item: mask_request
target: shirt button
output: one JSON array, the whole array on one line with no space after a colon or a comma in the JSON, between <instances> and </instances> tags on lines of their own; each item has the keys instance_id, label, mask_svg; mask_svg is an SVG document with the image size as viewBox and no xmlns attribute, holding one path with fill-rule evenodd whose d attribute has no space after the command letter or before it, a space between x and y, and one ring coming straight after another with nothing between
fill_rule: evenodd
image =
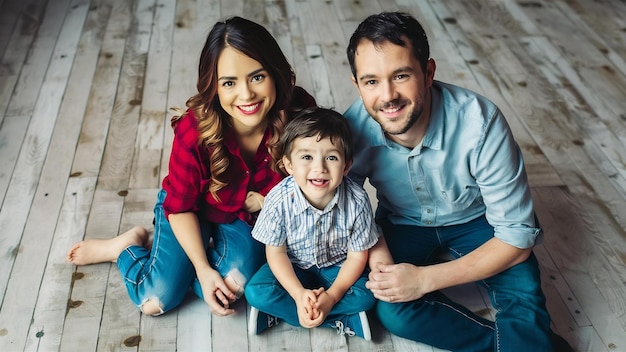
<instances>
[{"instance_id":1,"label":"shirt button","mask_svg":"<svg viewBox=\"0 0 626 352\"><path fill-rule=\"evenodd\" d=\"M427 213L431 213L431 209L427 209L426 211Z\"/></svg>"},{"instance_id":2,"label":"shirt button","mask_svg":"<svg viewBox=\"0 0 626 352\"><path fill-rule=\"evenodd\" d=\"M416 189L417 191L421 191L422 188L421 187L417 187Z\"/></svg>"},{"instance_id":3,"label":"shirt button","mask_svg":"<svg viewBox=\"0 0 626 352\"><path fill-rule=\"evenodd\" d=\"M426 221L426 224L431 224L431 221Z\"/></svg>"}]
</instances>

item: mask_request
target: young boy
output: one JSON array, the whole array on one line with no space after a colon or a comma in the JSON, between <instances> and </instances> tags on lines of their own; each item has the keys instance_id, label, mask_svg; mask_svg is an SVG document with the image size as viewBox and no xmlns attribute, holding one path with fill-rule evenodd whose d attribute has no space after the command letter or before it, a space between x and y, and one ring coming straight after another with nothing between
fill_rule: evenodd
<instances>
[{"instance_id":1,"label":"young boy","mask_svg":"<svg viewBox=\"0 0 626 352\"><path fill-rule=\"evenodd\" d=\"M321 326L336 328L340 334L371 339L369 324L365 312L374 306L375 298L365 286L367 278L364 272L368 259L368 250L377 243L380 231L374 222L370 202L364 189L345 177L352 163L352 138L344 116L330 109L313 108L304 111L288 124L278 145L284 167L289 175L269 192L252 233L253 237L266 245L267 262L250 280L245 290L246 297L251 307L248 330L252 335L274 325L280 319L292 325L310 328Z\"/></svg>"}]
</instances>

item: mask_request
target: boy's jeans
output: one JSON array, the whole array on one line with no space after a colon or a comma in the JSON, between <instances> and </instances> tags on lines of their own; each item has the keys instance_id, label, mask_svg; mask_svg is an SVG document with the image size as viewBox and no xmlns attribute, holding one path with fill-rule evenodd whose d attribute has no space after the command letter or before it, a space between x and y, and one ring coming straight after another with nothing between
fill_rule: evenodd
<instances>
[{"instance_id":1,"label":"boy's jeans","mask_svg":"<svg viewBox=\"0 0 626 352\"><path fill-rule=\"evenodd\" d=\"M379 301L377 305L377 313L382 323L391 333L405 338L454 351L552 351L550 339L550 318L545 307L545 298L541 290L539 268L535 257L532 253L526 261L490 278L480 281L489 291L492 304L497 311L495 323L479 317L464 307L453 302L440 292L435 292L415 301L400 303L390 303ZM457 257L465 255L493 237L493 229L483 216L465 224L441 227L422 227L402 225L394 225L385 220L380 222L391 252L397 263L403 262L418 265L433 263L436 256L441 250L447 250Z\"/></svg>"},{"instance_id":2,"label":"boy's jeans","mask_svg":"<svg viewBox=\"0 0 626 352\"><path fill-rule=\"evenodd\" d=\"M155 219L155 227L153 245L151 250L138 246L131 246L122 251L117 260L117 264L125 283L131 300L139 307L148 300L157 299L163 313L177 306L182 301L190 286L199 297L203 297L199 282L196 277L194 267L178 242L164 214L163 203L166 192L161 189L154 209ZM229 224L216 224L200 221L202 236L210 265L224 277L230 273L243 287L265 260L263 245L251 237L251 226L240 220L236 220ZM208 247L211 236L214 244Z\"/></svg>"},{"instance_id":3,"label":"boy's jeans","mask_svg":"<svg viewBox=\"0 0 626 352\"><path fill-rule=\"evenodd\" d=\"M252 278L245 290L246 299L250 305L265 313L275 316L293 326L300 326L295 302L274 276L267 262ZM348 316L356 314L362 311L366 311L374 307L376 301L372 293L365 286L366 276L362 275L352 286L332 309L328 316L321 325L326 326L335 326L334 321L343 320ZM337 277L340 267L336 266L321 268L314 266L308 269L304 269L294 266L295 274L305 288L314 289L321 287L328 289Z\"/></svg>"}]
</instances>

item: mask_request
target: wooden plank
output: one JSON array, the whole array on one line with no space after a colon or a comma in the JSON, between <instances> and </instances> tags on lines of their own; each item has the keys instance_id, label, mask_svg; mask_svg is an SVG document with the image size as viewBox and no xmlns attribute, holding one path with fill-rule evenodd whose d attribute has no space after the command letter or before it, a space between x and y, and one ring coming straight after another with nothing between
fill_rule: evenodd
<instances>
[{"instance_id":1,"label":"wooden plank","mask_svg":"<svg viewBox=\"0 0 626 352\"><path fill-rule=\"evenodd\" d=\"M615 231L615 223L607 219L606 213L597 201L581 194L574 194L555 188L549 188L534 194L538 199L538 215L550 219L543 224L546 233L553 234L544 238L544 245L590 321L606 346L613 344L619 348L626 346L626 336L621 315L612 314L624 307L626 295L623 286L626 271L618 253L614 252L616 243L605 236ZM559 250L563 248L563 243L567 243L567 251Z\"/></svg>"},{"instance_id":2,"label":"wooden plank","mask_svg":"<svg viewBox=\"0 0 626 352\"><path fill-rule=\"evenodd\" d=\"M258 335L248 336L249 351L312 351L311 342L309 334L310 330L299 327L295 327L284 322L280 322L277 326L272 327ZM248 305L247 309L248 315L250 310L250 309Z\"/></svg>"},{"instance_id":3,"label":"wooden plank","mask_svg":"<svg viewBox=\"0 0 626 352\"><path fill-rule=\"evenodd\" d=\"M322 56L322 48L318 45L306 45L306 53L310 67L310 72L316 72L317 74L313 76L313 90L309 93L314 96L318 105L321 106L331 108L334 106L334 100L331 92L330 83L328 79L329 76L325 64L326 58Z\"/></svg>"},{"instance_id":4,"label":"wooden plank","mask_svg":"<svg viewBox=\"0 0 626 352\"><path fill-rule=\"evenodd\" d=\"M185 103L187 99L196 93L197 68L200 53L210 29L221 17L219 0L198 2L186 1L177 1L175 12L175 26L173 34L171 66L168 70L170 79L167 91L167 107L174 107L185 108ZM202 305L201 310L196 311L185 305L177 310L178 316L178 332L177 343L179 351L197 351L201 350L212 351L212 334L211 329L212 317L208 306L203 302L194 302L194 306ZM161 161L160 180L167 174L173 136L173 131L169 122L170 112L164 124L164 136ZM201 330L206 333L196 333ZM224 335L217 338L224 338Z\"/></svg>"},{"instance_id":5,"label":"wooden plank","mask_svg":"<svg viewBox=\"0 0 626 352\"><path fill-rule=\"evenodd\" d=\"M140 335L142 339L138 349L139 352L163 352L176 351L177 341L177 326L178 316L175 311L157 317L142 315L141 320ZM201 333L200 331L196 331L197 333Z\"/></svg>"},{"instance_id":6,"label":"wooden plank","mask_svg":"<svg viewBox=\"0 0 626 352\"><path fill-rule=\"evenodd\" d=\"M182 1L177 2L173 43L173 55L171 64L167 103L168 108L175 107L186 109L185 101L197 92L196 87L198 76L197 68L200 54L211 27L219 20L221 16L219 8L220 0L214 0L201 3ZM167 174L173 136L173 131L168 120L172 115L171 110L165 123L163 149L161 161L160 177L161 181Z\"/></svg>"},{"instance_id":7,"label":"wooden plank","mask_svg":"<svg viewBox=\"0 0 626 352\"><path fill-rule=\"evenodd\" d=\"M214 351L248 351L248 341L245 337L247 334L247 304L245 300L239 299L232 305L236 312L228 316L223 317L219 316L212 316L212 327L211 331L213 336L212 343L212 347ZM227 336L232 338L224 338Z\"/></svg>"},{"instance_id":8,"label":"wooden plank","mask_svg":"<svg viewBox=\"0 0 626 352\"><path fill-rule=\"evenodd\" d=\"M361 0L357 2L337 1L333 2L336 9L338 22L342 23L347 21L355 23L359 23L360 22L370 15L381 12L381 6L386 5L384 4L397 8L398 5L391 1L383 2L383 4L379 4L379 2L375 0ZM350 35L345 38L347 43L349 39Z\"/></svg>"},{"instance_id":9,"label":"wooden plank","mask_svg":"<svg viewBox=\"0 0 626 352\"><path fill-rule=\"evenodd\" d=\"M221 0L220 3L221 20L235 15L240 16L244 11L244 0ZM210 23L209 26L213 26L213 23Z\"/></svg>"},{"instance_id":10,"label":"wooden plank","mask_svg":"<svg viewBox=\"0 0 626 352\"><path fill-rule=\"evenodd\" d=\"M526 50L533 57L543 61L539 67L551 86L561 97L560 103L565 105L571 120L577 124L579 129L590 137L593 143L583 145L594 161L617 187L618 190L626 190L626 166L623 161L626 160L626 151L622 142L605 123L598 119L575 90L573 85L563 79L563 71L567 72L565 76L571 76L572 70L565 64L555 64L555 62L560 61L558 52L548 41L540 37L527 37L522 39ZM580 144L581 140L573 140ZM625 193L621 192L625 198Z\"/></svg>"},{"instance_id":11,"label":"wooden plank","mask_svg":"<svg viewBox=\"0 0 626 352\"><path fill-rule=\"evenodd\" d=\"M600 36L607 46L603 48L599 48L602 53L608 56L611 61L614 56L623 59L626 55L626 47L624 39L624 30L626 27L626 18L623 13L626 13L626 4L622 1L604 0L602 1L584 1L566 2L566 7L559 3L565 15L572 13L580 17L593 32L596 35Z\"/></svg>"},{"instance_id":12,"label":"wooden plank","mask_svg":"<svg viewBox=\"0 0 626 352\"><path fill-rule=\"evenodd\" d=\"M284 10L288 20L288 27L290 42L289 46L284 46L280 41L281 47L289 60L296 75L296 84L308 91L312 96L314 89L313 76L310 70L306 53L306 45L300 22L300 16L297 2L294 0L284 0Z\"/></svg>"},{"instance_id":13,"label":"wooden plank","mask_svg":"<svg viewBox=\"0 0 626 352\"><path fill-rule=\"evenodd\" d=\"M130 300L123 280L116 265L111 265L108 284L106 288L106 297L102 312L102 319L97 347L97 351L123 351L131 348L135 350L142 344L150 346L158 346L165 341L171 346L171 336L175 333L176 325L171 323L172 318L163 320L163 323L167 324L171 332L162 336L153 336L154 331L146 332L142 327L143 323L149 326L154 322L145 323L139 309ZM120 229L122 233L135 226L142 226L149 229L153 218L152 209L156 200L157 189L141 189L139 190L129 190L124 199L124 205Z\"/></svg>"},{"instance_id":14,"label":"wooden plank","mask_svg":"<svg viewBox=\"0 0 626 352\"><path fill-rule=\"evenodd\" d=\"M348 351L348 345L347 341L348 337L339 335L336 330L329 328L323 327L317 327L319 328L309 329L310 338L311 340L311 351L314 352L335 351L339 352L341 351L345 352Z\"/></svg>"},{"instance_id":15,"label":"wooden plank","mask_svg":"<svg viewBox=\"0 0 626 352\"><path fill-rule=\"evenodd\" d=\"M19 244L20 250L13 262L2 265L12 275L6 288L4 309L0 313L0 317L11 317L14 328L0 342L4 346L21 349L29 337L37 339L35 330L32 336L28 334L30 325L46 322L52 333L51 339L39 340L34 345L58 344L53 336L59 336L65 307L56 305L56 310L52 309L62 296L62 303L68 295L65 287L57 285L64 276L63 270L52 268L52 274L56 279L50 292L42 291L44 306L49 312L38 314L33 317L41 280L46 264L58 264L60 257L46 263L47 256L55 227L62 197L59 193L64 190L66 179L62 177L54 177L48 173L42 175L42 169L56 119L71 69L88 6L74 4L65 19L54 51L54 55L41 88L41 95L35 106L31 123L25 140L27 144L20 155L14 177L22 175L18 183L12 181L7 194L7 201L13 198L12 192L24 191L21 199L27 202L37 202L42 206L29 214L30 204L25 204L24 209L11 208L17 204L8 201L4 213L0 214L0 221L21 229L12 236L8 236L10 241L17 241L12 246ZM38 182L42 188L37 189ZM6 209L11 209L10 215Z\"/></svg>"},{"instance_id":16,"label":"wooden plank","mask_svg":"<svg viewBox=\"0 0 626 352\"><path fill-rule=\"evenodd\" d=\"M444 351L425 344L415 342L395 335L391 335L391 339L393 343L394 351L397 352L409 352L413 351L418 352L435 352Z\"/></svg>"},{"instance_id":17,"label":"wooden plank","mask_svg":"<svg viewBox=\"0 0 626 352\"><path fill-rule=\"evenodd\" d=\"M2 205L8 189L24 138L29 122L30 116L16 116L4 119L0 129L0 165L4 165L0 171L0 208Z\"/></svg>"},{"instance_id":18,"label":"wooden plank","mask_svg":"<svg viewBox=\"0 0 626 352\"><path fill-rule=\"evenodd\" d=\"M178 309L177 342L176 351L181 352L212 351L212 341L213 337L211 332L212 316L209 306L202 300L198 298L195 294L189 293L182 304Z\"/></svg>"},{"instance_id":19,"label":"wooden plank","mask_svg":"<svg viewBox=\"0 0 626 352\"><path fill-rule=\"evenodd\" d=\"M333 101L323 103L328 107L342 112L359 96L350 80L350 71L345 52L347 45L347 41L344 37L342 29L337 18L337 14L332 2L298 2L298 12L303 33L306 33L305 41L305 45L317 45L321 47L323 57L328 74L328 78L334 78L330 85ZM317 78L317 73L311 68L313 79Z\"/></svg>"},{"instance_id":20,"label":"wooden plank","mask_svg":"<svg viewBox=\"0 0 626 352\"><path fill-rule=\"evenodd\" d=\"M163 146L164 129L166 128L167 112L167 96L170 76L162 73L170 71L176 0L160 1L155 9L154 20L145 71L145 85L141 102L141 108L135 142L135 151L131 169L129 188L155 188L160 186L160 163Z\"/></svg>"},{"instance_id":21,"label":"wooden plank","mask_svg":"<svg viewBox=\"0 0 626 352\"><path fill-rule=\"evenodd\" d=\"M112 8L102 43L88 103L79 141L72 170L72 175L98 176L107 133L119 79L127 33L130 28L130 13L129 2L121 0L115 0L110 3Z\"/></svg>"},{"instance_id":22,"label":"wooden plank","mask_svg":"<svg viewBox=\"0 0 626 352\"><path fill-rule=\"evenodd\" d=\"M124 190L128 188L133 156L129 151L134 151L135 139L138 128L141 103L143 96L145 69L151 34L152 20L154 14L155 0L136 0L132 9L133 20L129 32L123 59L121 73L118 84L101 166L99 172L98 187L115 190Z\"/></svg>"},{"instance_id":23,"label":"wooden plank","mask_svg":"<svg viewBox=\"0 0 626 352\"><path fill-rule=\"evenodd\" d=\"M568 59L559 61L565 64L583 62L585 63L572 66L574 73L566 76L579 92L582 99L597 113L597 117L609 125L611 130L626 144L626 122L617 117L624 113L626 102L623 98L626 93L626 84L623 73L618 73L613 64L602 55L598 55L602 50L594 44L595 38L582 34L579 28L580 23L574 23L568 18L563 18L563 13L558 7L557 3L544 3L541 7L526 6L522 8L527 15L542 23L541 32L549 37L552 44L559 48L560 56ZM520 6L510 2L509 6ZM626 66L622 61L620 67Z\"/></svg>"},{"instance_id":24,"label":"wooden plank","mask_svg":"<svg viewBox=\"0 0 626 352\"><path fill-rule=\"evenodd\" d=\"M579 16L575 10L575 4L573 7L572 3L566 3L559 1L555 3L555 4L567 18L571 21L574 28L578 29L588 42L595 46L600 53L606 57L607 62L612 64L622 75L626 75L626 62L622 56L611 50L605 39L610 37L605 36L604 39L601 35L604 32L599 32L595 31ZM620 10L616 9L620 7L626 10L625 6L616 4L613 12ZM620 29L615 26L608 31L619 31ZM606 21L606 17L605 18L604 23L611 23L611 21ZM609 69L609 66L605 66L605 69ZM606 12L602 14L606 16Z\"/></svg>"},{"instance_id":25,"label":"wooden plank","mask_svg":"<svg viewBox=\"0 0 626 352\"><path fill-rule=\"evenodd\" d=\"M434 26L438 37L430 40L434 46L441 45L441 51L446 59L445 63L451 65L454 73L452 76L443 76L446 81L454 84L460 79L464 86L486 96L496 104L502 111L523 153L530 185L549 185L553 186L562 185L562 181L522 122L520 114L523 110L516 109L503 97L497 83L498 79L494 70L485 59L485 53L480 52L480 47L468 45L469 41L467 37L472 34L457 26L456 16L445 6L438 2L431 2L431 9L424 7L420 9L424 18L438 18L443 25ZM436 77L441 74L445 75L449 71L446 66L438 68ZM449 55L457 51L463 62L453 59L456 55ZM446 38L439 44L442 34Z\"/></svg>"},{"instance_id":26,"label":"wooden plank","mask_svg":"<svg viewBox=\"0 0 626 352\"><path fill-rule=\"evenodd\" d=\"M41 246L43 240L47 240L41 234L55 228L55 209L59 208L71 166L84 114L99 48L98 28L93 25L93 21L107 11L107 6L91 8L85 23L86 31L81 35L71 73L50 144L49 154L43 169L35 203L41 205L31 212L22 242L35 241ZM79 178L70 178L57 228L54 232L50 257L47 260L46 268L26 344L26 350L34 350L36 346L42 350L58 349L61 341L66 311L66 306L58 303L68 300L73 268L66 263L63 253L76 241L82 237L87 215L90 209L96 178ZM80 34L83 20L90 4L74 5L67 19L78 18L73 22L67 20L65 26L69 32ZM32 256L37 260L29 259L30 266L39 261L44 261L47 256ZM40 332L45 334L38 338L39 327L45 327ZM29 304L22 295L21 304ZM42 207L42 202L49 204Z\"/></svg>"},{"instance_id":27,"label":"wooden plank","mask_svg":"<svg viewBox=\"0 0 626 352\"><path fill-rule=\"evenodd\" d=\"M57 218L52 216L32 227L46 227L55 229L52 243L48 246L41 242L41 233L45 233L44 228L38 228L31 231L37 239L43 255L29 256L29 262L46 261L42 281L34 284L39 286L39 294L35 305L27 299L25 292L21 292L19 302L15 302L16 305L33 305L35 309L31 316L26 316L30 322L24 351L56 351L60 348L68 304L69 292L74 271L73 267L67 263L65 258L62 254L83 234L90 209L96 180L92 178L70 178L56 226L49 223ZM60 187L61 191L66 187ZM49 249L50 255L46 255ZM50 211L51 207L45 209ZM31 219L36 220L37 216Z\"/></svg>"},{"instance_id":28,"label":"wooden plank","mask_svg":"<svg viewBox=\"0 0 626 352\"><path fill-rule=\"evenodd\" d=\"M17 4L8 2L4 4L1 12L3 17L7 22L7 27L11 27L12 19L16 20L11 33L7 32L2 34L3 47L0 64L0 127L5 116L30 116L32 108L21 110L16 106L21 104L10 102L22 71L27 57L35 62L35 67L39 64L45 68L49 59L52 48L49 44L54 43L54 40L48 42L44 40L47 46L33 49L37 51L29 56L29 50L32 46L39 29L51 32L41 35L47 35L48 39L56 39L60 24L56 19L42 19L47 12L45 0L36 0L27 5L24 1ZM31 103L35 103L33 97L37 95L37 90L43 78L43 73L33 72L30 77L34 82L20 80L20 84L32 87L23 91L33 94L28 97ZM14 99L18 101L26 99L22 96L15 96ZM32 65L27 65L25 74L32 70ZM8 114L7 110L10 104L13 106ZM62 10L63 2L60 7Z\"/></svg>"},{"instance_id":29,"label":"wooden plank","mask_svg":"<svg viewBox=\"0 0 626 352\"><path fill-rule=\"evenodd\" d=\"M109 278L110 268L116 266L109 263L103 263L94 265L80 266L76 267L72 277L71 290L61 344L59 351L76 352L95 351L98 344L102 314ZM124 200L116 191L95 190L92 202L92 209L98 209L90 213L84 233L74 238L75 242L84 239L108 239L116 236L119 230L121 216Z\"/></svg>"}]
</instances>

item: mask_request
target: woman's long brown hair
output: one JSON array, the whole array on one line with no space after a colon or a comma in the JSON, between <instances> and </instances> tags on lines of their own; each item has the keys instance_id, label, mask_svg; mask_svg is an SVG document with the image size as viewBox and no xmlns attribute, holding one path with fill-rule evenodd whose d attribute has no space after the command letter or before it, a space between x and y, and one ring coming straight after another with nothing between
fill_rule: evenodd
<instances>
[{"instance_id":1,"label":"woman's long brown hair","mask_svg":"<svg viewBox=\"0 0 626 352\"><path fill-rule=\"evenodd\" d=\"M291 66L287 60L273 36L262 26L249 20L239 17L232 17L222 22L216 23L209 34L200 57L197 86L198 93L190 98L186 102L187 107L193 111L198 121L199 142L209 153L209 159L211 179L209 190L215 199L219 200L217 193L220 189L227 185L227 181L219 178L228 167L229 163L223 143L224 126L230 125L231 118L221 107L217 93L217 65L218 59L224 48L228 46L259 62L274 80L276 87L276 100L274 105L268 112L268 125L271 131L271 138L267 146L273 159L272 168L280 158L275 147L286 123L283 112L289 108L293 96L295 81L295 75ZM173 117L173 123L181 116Z\"/></svg>"}]
</instances>

